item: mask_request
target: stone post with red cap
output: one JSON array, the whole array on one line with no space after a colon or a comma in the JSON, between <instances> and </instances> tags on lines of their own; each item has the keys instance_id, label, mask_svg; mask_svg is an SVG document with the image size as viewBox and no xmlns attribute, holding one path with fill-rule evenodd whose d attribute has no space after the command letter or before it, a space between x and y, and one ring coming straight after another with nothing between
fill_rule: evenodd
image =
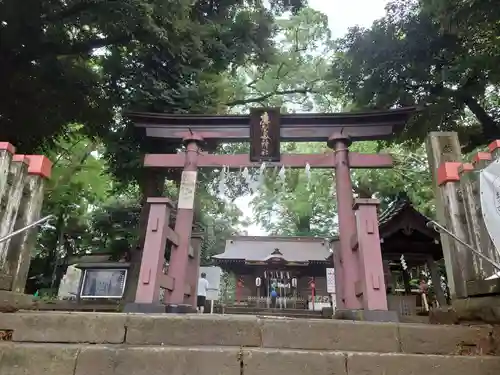
<instances>
[{"instance_id":1,"label":"stone post with red cap","mask_svg":"<svg viewBox=\"0 0 500 375\"><path fill-rule=\"evenodd\" d=\"M457 133L453 132L431 132L427 138L426 145L430 170L432 175L435 192L436 214L438 222L466 242L469 240L465 213L463 204L459 204L460 186L460 179L458 173L458 168L461 164L462 155ZM466 297L466 276L464 269L467 259L469 250L445 233L440 233L449 289L452 298Z\"/></svg>"},{"instance_id":2,"label":"stone post with red cap","mask_svg":"<svg viewBox=\"0 0 500 375\"><path fill-rule=\"evenodd\" d=\"M499 262L499 255L495 248L485 224L481 205L480 174L494 158L498 158L500 141L494 141L488 147L488 152L479 152L474 155L470 163L461 161L461 157L456 156L451 159L443 158L437 166L435 176L437 191L436 195L438 220L446 229L476 250L491 260ZM452 298L461 298L500 293L500 285L493 285L485 279L497 272L494 266L454 239L448 233L441 233L443 249L447 272L449 286ZM430 156L438 160L440 154L436 148L436 138L440 137L442 133L432 133L434 141L430 148ZM457 133L446 133L446 137L452 139L445 143L448 149L454 149L450 145L459 143Z\"/></svg>"},{"instance_id":3,"label":"stone post with red cap","mask_svg":"<svg viewBox=\"0 0 500 375\"><path fill-rule=\"evenodd\" d=\"M12 144L5 142L0 142L0 202L2 202L4 196L5 196L7 188L8 175L13 156L15 152L15 148Z\"/></svg>"},{"instance_id":4,"label":"stone post with red cap","mask_svg":"<svg viewBox=\"0 0 500 375\"><path fill-rule=\"evenodd\" d=\"M25 180L23 195L18 212L14 230L20 229L40 219L44 196L44 190L47 180L51 177L52 163L49 159L42 155L15 155L13 159L22 158L28 161L28 174ZM12 283L12 291L20 293L24 292L26 282L28 274L32 250L35 245L37 236L37 228L32 228L12 238L9 246L7 260L7 273L13 276Z\"/></svg>"},{"instance_id":5,"label":"stone post with red cap","mask_svg":"<svg viewBox=\"0 0 500 375\"><path fill-rule=\"evenodd\" d=\"M31 224L40 218L44 195L45 180L51 176L52 163L43 155L21 155L15 154L15 147L9 143L0 142L0 238ZM36 240L37 228L31 228L10 239L0 243L0 289L13 291L19 293L24 293L30 262L30 255Z\"/></svg>"}]
</instances>

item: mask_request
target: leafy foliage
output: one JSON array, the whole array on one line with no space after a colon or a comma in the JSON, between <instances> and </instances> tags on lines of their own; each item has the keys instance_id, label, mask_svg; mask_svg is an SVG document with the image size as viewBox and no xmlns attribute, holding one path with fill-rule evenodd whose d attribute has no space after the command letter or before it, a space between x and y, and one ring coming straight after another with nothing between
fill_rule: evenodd
<instances>
[{"instance_id":1,"label":"leafy foliage","mask_svg":"<svg viewBox=\"0 0 500 375\"><path fill-rule=\"evenodd\" d=\"M274 50L270 39L274 34L273 13L265 8L260 0L222 0L216 1L196 0L125 0L119 1L97 0L28 0L21 2L14 0L5 0L0 3L0 60L2 67L0 78L4 85L0 99L0 138L14 143L24 152L32 152L45 143L50 146L55 136L66 133L69 123L83 124L85 133L92 135L105 135L117 129L112 125L116 113L131 105L135 108L176 112L201 108L212 102L211 86L201 82L212 82L215 74L248 61L263 62ZM302 6L302 0L276 0L271 3L274 13L279 14L290 9L296 10Z\"/></svg>"},{"instance_id":2,"label":"leafy foliage","mask_svg":"<svg viewBox=\"0 0 500 375\"><path fill-rule=\"evenodd\" d=\"M310 178L304 169L287 170L284 186L274 169L267 172L265 184L252 199L255 221L262 225L265 230L274 235L330 236L337 235L338 228L334 185L336 176L329 170L316 169L310 171ZM425 150L421 147L411 153L405 145L395 145L383 150L393 156L395 163L394 168L385 170L379 169L357 169L351 171L354 195L363 198L377 198L381 200L381 210L386 209L390 203L401 197L408 197L419 211L432 217L434 213L432 182L427 168ZM307 153L329 152L325 146L318 143L306 143L304 144L288 144L288 151ZM351 146L352 152L377 153L379 147L376 142L360 142Z\"/></svg>"},{"instance_id":3,"label":"leafy foliage","mask_svg":"<svg viewBox=\"0 0 500 375\"><path fill-rule=\"evenodd\" d=\"M500 70L497 61L499 42L493 35L498 35L499 29L498 18L492 17L486 5L489 1L466 1L444 0L434 1L398 0L388 4L386 16L375 22L370 29L355 27L337 43L337 54L333 64L332 79L336 87L340 85L356 107L382 108L417 105L424 109L403 135L403 139L422 140L429 130L459 130L471 148L500 136L496 95ZM466 119L472 115L475 120ZM481 126L474 126L476 122Z\"/></svg>"},{"instance_id":4,"label":"leafy foliage","mask_svg":"<svg viewBox=\"0 0 500 375\"><path fill-rule=\"evenodd\" d=\"M226 104L232 106L231 110L241 112L252 106L279 106L285 111L305 111L312 110L314 106L319 107L324 110L335 102L335 97L328 92L326 79L329 68L328 58L332 57L333 47L327 17L322 13L306 7L289 18L280 19L276 21L278 36L276 40L276 47L280 52L261 65L244 65L236 70L235 75L227 77L231 84L226 92L229 98Z\"/></svg>"},{"instance_id":5,"label":"leafy foliage","mask_svg":"<svg viewBox=\"0 0 500 375\"><path fill-rule=\"evenodd\" d=\"M49 287L57 279L56 268L64 259L73 255L81 254L92 249L92 242L93 238L88 229L91 224L89 213L94 206L99 206L106 197L112 182L109 176L105 174L105 162L97 156L100 150L100 146L88 138L79 135L80 126L71 125L72 135L65 137L60 137L54 141L55 145L47 156L54 161L52 172L52 177L47 183L45 190L44 205L42 215L54 215L55 219L40 232L38 243L34 254L30 272L37 282Z\"/></svg>"}]
</instances>

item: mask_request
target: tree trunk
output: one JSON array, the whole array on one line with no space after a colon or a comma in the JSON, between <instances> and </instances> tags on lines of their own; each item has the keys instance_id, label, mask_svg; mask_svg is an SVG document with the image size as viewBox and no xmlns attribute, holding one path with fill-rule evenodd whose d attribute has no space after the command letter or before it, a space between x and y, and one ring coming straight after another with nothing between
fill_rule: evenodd
<instances>
[{"instance_id":1,"label":"tree trunk","mask_svg":"<svg viewBox=\"0 0 500 375\"><path fill-rule=\"evenodd\" d=\"M297 235L302 236L306 236L310 235L311 231L311 217L309 216L302 216L304 217L299 217L297 223Z\"/></svg>"},{"instance_id":2,"label":"tree trunk","mask_svg":"<svg viewBox=\"0 0 500 375\"><path fill-rule=\"evenodd\" d=\"M488 142L500 137L500 126L486 111L479 103L477 100L470 95L462 93L460 96L465 105L468 107L475 116L481 125L483 134L486 139L484 140Z\"/></svg>"},{"instance_id":3,"label":"tree trunk","mask_svg":"<svg viewBox=\"0 0 500 375\"><path fill-rule=\"evenodd\" d=\"M58 219L59 226L57 228L58 232L59 230L57 243L55 248L54 265L52 272L50 288L51 290L55 287L57 279L58 267L60 262L60 258L62 255L65 245L64 243L65 241L66 221L62 213Z\"/></svg>"}]
</instances>

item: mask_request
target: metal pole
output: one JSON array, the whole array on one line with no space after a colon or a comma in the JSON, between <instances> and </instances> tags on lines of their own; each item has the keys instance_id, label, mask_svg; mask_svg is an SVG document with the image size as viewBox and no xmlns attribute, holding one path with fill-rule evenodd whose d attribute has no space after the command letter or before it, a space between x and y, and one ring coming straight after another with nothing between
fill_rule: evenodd
<instances>
[{"instance_id":1,"label":"metal pole","mask_svg":"<svg viewBox=\"0 0 500 375\"><path fill-rule=\"evenodd\" d=\"M56 217L53 215L49 215L45 217L40 219L39 220L28 225L9 234L4 237L0 238L0 243L4 242L17 235L22 233L27 230L39 225L40 225Z\"/></svg>"},{"instance_id":2,"label":"metal pole","mask_svg":"<svg viewBox=\"0 0 500 375\"><path fill-rule=\"evenodd\" d=\"M500 263L498 263L488 257L472 247L472 246L468 244L447 229L438 223L434 221L429 221L426 225L437 232L441 232L441 231L445 233L467 248L478 256L485 260L497 269L500 270Z\"/></svg>"}]
</instances>

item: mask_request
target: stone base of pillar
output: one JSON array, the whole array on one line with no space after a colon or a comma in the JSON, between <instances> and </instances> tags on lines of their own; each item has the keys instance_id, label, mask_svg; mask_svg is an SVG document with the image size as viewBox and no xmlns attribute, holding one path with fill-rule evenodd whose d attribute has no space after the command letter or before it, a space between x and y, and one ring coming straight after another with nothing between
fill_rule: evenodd
<instances>
[{"instance_id":1,"label":"stone base of pillar","mask_svg":"<svg viewBox=\"0 0 500 375\"><path fill-rule=\"evenodd\" d=\"M191 305L183 304L172 304L150 303L152 304L144 303L129 303L124 306L123 312L128 313L158 314L159 313L185 314L196 313L196 308Z\"/></svg>"},{"instance_id":2,"label":"stone base of pillar","mask_svg":"<svg viewBox=\"0 0 500 375\"><path fill-rule=\"evenodd\" d=\"M0 290L0 313L5 312L15 312L19 310L32 310L36 307L36 303L35 298L31 295L19 293L8 291Z\"/></svg>"},{"instance_id":3,"label":"stone base of pillar","mask_svg":"<svg viewBox=\"0 0 500 375\"><path fill-rule=\"evenodd\" d=\"M10 276L0 272L0 290L7 291L11 291L12 289L12 276Z\"/></svg>"},{"instance_id":4,"label":"stone base of pillar","mask_svg":"<svg viewBox=\"0 0 500 375\"><path fill-rule=\"evenodd\" d=\"M398 322L400 321L398 313L396 311L378 310L349 310L337 310L335 313L335 319L346 320L360 321L383 322Z\"/></svg>"},{"instance_id":5,"label":"stone base of pillar","mask_svg":"<svg viewBox=\"0 0 500 375\"><path fill-rule=\"evenodd\" d=\"M456 314L459 321L479 322L483 322L491 324L500 324L500 295L491 295L487 296L482 296L459 299L452 301L452 307Z\"/></svg>"},{"instance_id":6,"label":"stone base of pillar","mask_svg":"<svg viewBox=\"0 0 500 375\"><path fill-rule=\"evenodd\" d=\"M500 279L495 279L491 280L478 280L468 281L466 284L466 288L468 297L473 297L471 298L477 297L488 296L500 296Z\"/></svg>"}]
</instances>

